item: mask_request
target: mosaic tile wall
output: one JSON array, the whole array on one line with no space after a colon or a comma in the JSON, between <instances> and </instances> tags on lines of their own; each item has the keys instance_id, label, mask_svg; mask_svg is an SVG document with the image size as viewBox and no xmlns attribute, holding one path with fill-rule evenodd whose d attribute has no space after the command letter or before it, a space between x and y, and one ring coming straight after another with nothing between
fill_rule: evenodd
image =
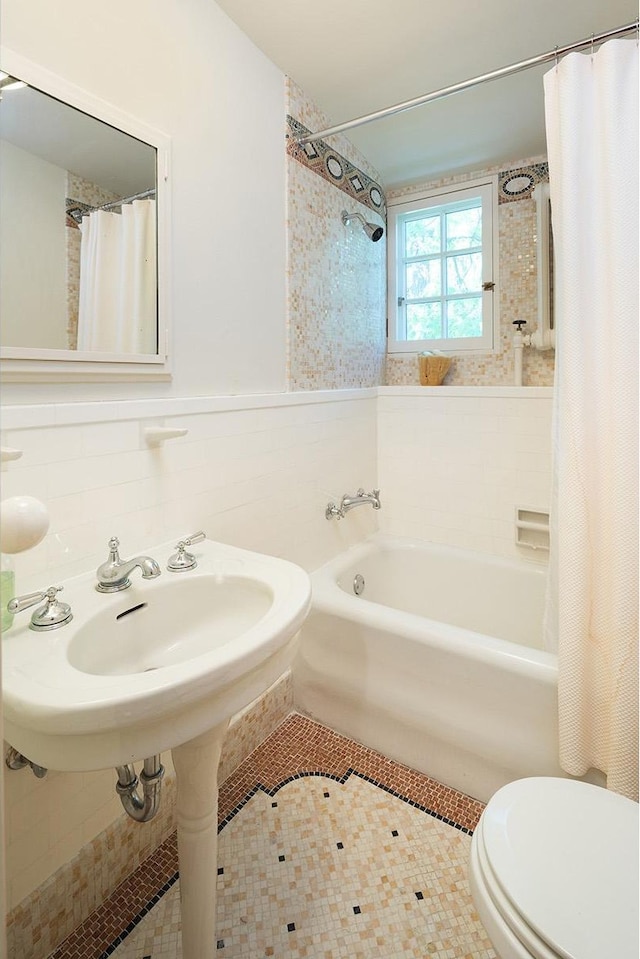
<instances>
[{"instance_id":1,"label":"mosaic tile wall","mask_svg":"<svg viewBox=\"0 0 640 959\"><path fill-rule=\"evenodd\" d=\"M8 959L45 959L60 942L79 926L144 862L168 841L175 830L175 777L171 768L170 754L163 754L163 762L167 769L162 788L162 800L159 812L151 822L141 825L123 814L84 847L78 854L10 912L7 918ZM234 718L226 735L219 767L219 781L222 785L245 759L293 710L292 678L287 674L258 700ZM152 888L155 878L153 870L142 885L142 889ZM114 791L115 774L111 772L110 792ZM23 779L29 776L28 771L22 771Z\"/></svg>"},{"instance_id":2,"label":"mosaic tile wall","mask_svg":"<svg viewBox=\"0 0 640 959\"><path fill-rule=\"evenodd\" d=\"M514 360L512 342L514 319L524 319L530 332L537 326L536 208L530 193L536 183L548 178L548 167L542 158L533 158L513 165L506 170L495 167L476 172L387 191L387 203L422 188L429 189L452 183L461 183L485 174L499 174L500 193L498 210L499 244L500 347L496 354L456 355L444 382L445 386L505 386L514 384ZM526 348L523 355L523 386L553 386L555 351L540 351ZM396 355L387 356L385 385L419 385L417 357Z\"/></svg>"},{"instance_id":3,"label":"mosaic tile wall","mask_svg":"<svg viewBox=\"0 0 640 959\"><path fill-rule=\"evenodd\" d=\"M331 153L336 161L348 160L339 185L329 181L330 168L320 175L311 167L300 162L291 151L288 158L288 261L287 265L289 326L287 368L289 389L293 391L377 386L382 382L385 347L384 331L386 308L386 236L376 243L368 239L357 221L344 226L341 220L342 210L361 213L366 220L386 225L371 199L379 188L379 175L343 136L332 137ZM328 121L292 81L287 80L287 113L307 129L319 129L328 125ZM349 177L357 179L366 187L366 204L356 200Z\"/></svg>"}]
</instances>

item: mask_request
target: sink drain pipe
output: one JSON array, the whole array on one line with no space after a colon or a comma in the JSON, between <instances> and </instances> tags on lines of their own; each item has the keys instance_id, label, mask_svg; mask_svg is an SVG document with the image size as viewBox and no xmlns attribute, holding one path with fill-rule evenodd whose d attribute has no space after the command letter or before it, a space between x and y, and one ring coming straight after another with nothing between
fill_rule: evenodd
<instances>
[{"instance_id":1,"label":"sink drain pipe","mask_svg":"<svg viewBox=\"0 0 640 959\"><path fill-rule=\"evenodd\" d=\"M116 767L118 778L116 785L116 790L121 800L124 809L130 817L139 822L147 822L154 817L160 807L161 782L164 775L164 768L160 761L160 755L155 755L144 760L144 764L139 779L132 764ZM136 790L141 782L143 794L141 798Z\"/></svg>"},{"instance_id":2,"label":"sink drain pipe","mask_svg":"<svg viewBox=\"0 0 640 959\"><path fill-rule=\"evenodd\" d=\"M6 753L5 759L5 763L8 768L12 770L19 770L29 765L34 775L38 778L44 778L48 772L47 768L37 765L20 753L18 750L11 746L9 746Z\"/></svg>"}]
</instances>

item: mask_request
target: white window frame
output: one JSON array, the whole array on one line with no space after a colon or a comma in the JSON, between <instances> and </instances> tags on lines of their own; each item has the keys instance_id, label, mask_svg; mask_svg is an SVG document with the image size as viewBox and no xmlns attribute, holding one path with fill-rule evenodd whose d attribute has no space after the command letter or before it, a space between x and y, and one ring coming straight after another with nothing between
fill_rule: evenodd
<instances>
[{"instance_id":1,"label":"white window frame","mask_svg":"<svg viewBox=\"0 0 640 959\"><path fill-rule=\"evenodd\" d=\"M388 353L416 353L428 350L441 350L451 353L494 352L499 341L498 252L498 185L496 175L409 194L389 202L387 211L388 235ZM402 226L407 214L452 204L464 203L477 196L482 197L482 284L490 286L482 291L483 332L481 336L440 339L407 340L403 338L406 322L404 311L404 278L402 240Z\"/></svg>"}]
</instances>

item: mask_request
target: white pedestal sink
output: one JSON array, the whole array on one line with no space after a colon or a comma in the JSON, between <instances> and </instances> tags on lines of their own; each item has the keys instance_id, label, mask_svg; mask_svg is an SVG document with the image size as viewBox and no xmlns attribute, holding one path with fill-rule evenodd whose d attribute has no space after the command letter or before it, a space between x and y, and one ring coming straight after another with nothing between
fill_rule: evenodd
<instances>
[{"instance_id":1,"label":"white pedestal sink","mask_svg":"<svg viewBox=\"0 0 640 959\"><path fill-rule=\"evenodd\" d=\"M177 827L180 886L182 944L182 959L212 959L216 945L217 841L217 818L218 796L217 774L222 744L229 722L225 722L183 745L175 748L172 752L177 784Z\"/></svg>"},{"instance_id":2,"label":"white pedestal sink","mask_svg":"<svg viewBox=\"0 0 640 959\"><path fill-rule=\"evenodd\" d=\"M310 581L305 571L286 561L208 541L189 548L198 560L198 568L144 581L134 570L130 589L111 594L97 593L93 572L64 582L63 600L72 606L73 621L48 633L29 630L29 612L21 614L2 641L4 734L8 742L35 764L63 771L85 771L125 765L171 748L177 777L178 838L184 959L213 959L216 950L215 915L217 824L217 766L228 720L275 682L291 663L297 636L310 605ZM147 551L164 569L176 546L171 543Z\"/></svg>"}]
</instances>

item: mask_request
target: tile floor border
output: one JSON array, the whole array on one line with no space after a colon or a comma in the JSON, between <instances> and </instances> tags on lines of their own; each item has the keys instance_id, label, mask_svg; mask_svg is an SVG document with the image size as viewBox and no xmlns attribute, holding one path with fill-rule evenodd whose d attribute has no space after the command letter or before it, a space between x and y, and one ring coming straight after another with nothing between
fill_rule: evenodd
<instances>
[{"instance_id":1,"label":"tile floor border","mask_svg":"<svg viewBox=\"0 0 640 959\"><path fill-rule=\"evenodd\" d=\"M235 817L257 792L261 791L272 797L284 786L296 779L319 776L344 784L353 774L425 813L467 834L472 834L483 808L482 803L349 739L308 717L294 711L243 761L237 769L220 787L218 810L219 832ZM136 927L178 878L177 837L175 832L121 884L107 900L50 955L49 959L107 959Z\"/></svg>"}]
</instances>

